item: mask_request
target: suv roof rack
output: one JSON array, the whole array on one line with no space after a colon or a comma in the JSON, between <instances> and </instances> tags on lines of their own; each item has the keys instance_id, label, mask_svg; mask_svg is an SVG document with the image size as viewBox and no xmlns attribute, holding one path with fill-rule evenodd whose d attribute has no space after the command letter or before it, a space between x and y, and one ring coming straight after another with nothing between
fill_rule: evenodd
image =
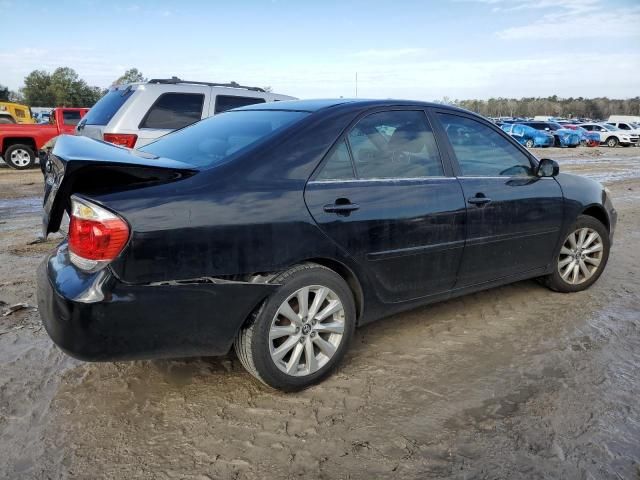
<instances>
[{"instance_id":1,"label":"suv roof rack","mask_svg":"<svg viewBox=\"0 0 640 480\"><path fill-rule=\"evenodd\" d=\"M182 80L179 78L174 76L169 79L151 79L146 83L161 84L193 84L210 86L215 87L222 87L243 89L260 92L265 92L264 88L256 87L245 86L235 83L237 82L225 83L213 83L209 82L193 81Z\"/></svg>"}]
</instances>

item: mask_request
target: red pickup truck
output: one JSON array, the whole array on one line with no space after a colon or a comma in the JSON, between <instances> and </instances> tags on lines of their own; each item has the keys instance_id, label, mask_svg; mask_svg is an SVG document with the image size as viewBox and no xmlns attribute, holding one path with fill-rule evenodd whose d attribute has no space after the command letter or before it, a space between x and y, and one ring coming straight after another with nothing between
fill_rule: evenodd
<instances>
[{"instance_id":1,"label":"red pickup truck","mask_svg":"<svg viewBox=\"0 0 640 480\"><path fill-rule=\"evenodd\" d=\"M73 134L77 124L84 115L88 112L89 108L54 108L48 124L0 124L0 155L9 166L16 169L26 169L34 166L38 150L53 138L62 134Z\"/></svg>"}]
</instances>

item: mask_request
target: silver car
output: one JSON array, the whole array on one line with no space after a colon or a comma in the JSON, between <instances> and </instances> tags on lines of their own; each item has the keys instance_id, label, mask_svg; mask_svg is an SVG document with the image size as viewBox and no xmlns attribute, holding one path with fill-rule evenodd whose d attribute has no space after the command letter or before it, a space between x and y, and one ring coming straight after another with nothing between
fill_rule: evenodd
<instances>
[{"instance_id":1,"label":"silver car","mask_svg":"<svg viewBox=\"0 0 640 480\"><path fill-rule=\"evenodd\" d=\"M222 84L186 81L174 77L170 79L155 79L145 82L113 86L91 109L76 127L76 134L106 141L131 148L141 147L166 134L208 117L235 108L252 104L295 99L295 97L271 93L257 87L247 87L236 84Z\"/></svg>"}]
</instances>

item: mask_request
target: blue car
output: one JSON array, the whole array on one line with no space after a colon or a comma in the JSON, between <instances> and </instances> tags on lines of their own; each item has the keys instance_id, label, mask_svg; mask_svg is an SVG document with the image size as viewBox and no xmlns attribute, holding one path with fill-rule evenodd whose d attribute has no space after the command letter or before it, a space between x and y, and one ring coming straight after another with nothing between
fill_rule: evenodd
<instances>
[{"instance_id":1,"label":"blue car","mask_svg":"<svg viewBox=\"0 0 640 480\"><path fill-rule=\"evenodd\" d=\"M548 147L553 146L555 140L553 136L544 132L528 126L520 124L504 124L500 127L522 145L526 146L527 148L540 147Z\"/></svg>"},{"instance_id":2,"label":"blue car","mask_svg":"<svg viewBox=\"0 0 640 480\"><path fill-rule=\"evenodd\" d=\"M580 145L582 139L580 134L555 122L535 121L523 123L525 125L531 127L539 131L548 133L555 138L554 146L559 147L567 147L574 148Z\"/></svg>"}]
</instances>

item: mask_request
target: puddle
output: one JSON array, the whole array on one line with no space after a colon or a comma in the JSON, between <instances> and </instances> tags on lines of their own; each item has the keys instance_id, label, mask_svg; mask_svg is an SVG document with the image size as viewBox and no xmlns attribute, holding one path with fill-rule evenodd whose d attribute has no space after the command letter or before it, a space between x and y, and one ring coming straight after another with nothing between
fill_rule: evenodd
<instances>
[{"instance_id":1,"label":"puddle","mask_svg":"<svg viewBox=\"0 0 640 480\"><path fill-rule=\"evenodd\" d=\"M40 213L42 209L42 197L30 197L11 199L0 199L0 219L14 218L21 215L36 213Z\"/></svg>"}]
</instances>

